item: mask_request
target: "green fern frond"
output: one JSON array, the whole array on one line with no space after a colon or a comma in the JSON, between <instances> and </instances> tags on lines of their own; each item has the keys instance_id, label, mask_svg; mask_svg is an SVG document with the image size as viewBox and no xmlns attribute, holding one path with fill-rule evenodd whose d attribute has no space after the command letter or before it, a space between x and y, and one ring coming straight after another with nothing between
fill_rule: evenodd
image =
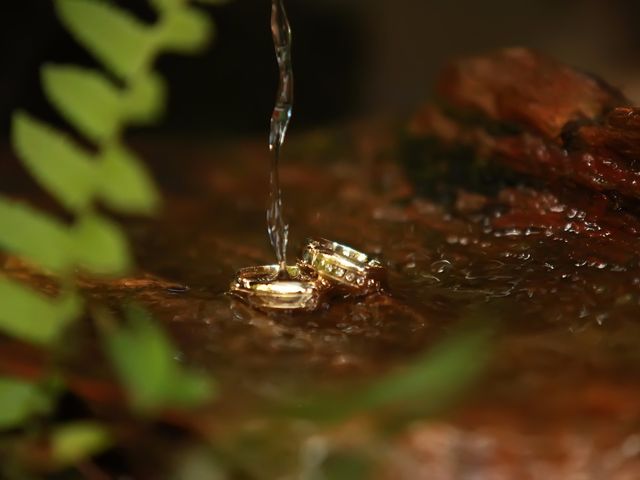
<instances>
[{"instance_id":1,"label":"green fern frond","mask_svg":"<svg viewBox=\"0 0 640 480\"><path fill-rule=\"evenodd\" d=\"M127 239L124 233L117 224L97 214L93 213L81 217L71 230L72 236L72 248L74 261L79 268L91 274L101 276L119 276L127 272L132 264L132 260Z\"/></svg>"},{"instance_id":2,"label":"green fern frond","mask_svg":"<svg viewBox=\"0 0 640 480\"><path fill-rule=\"evenodd\" d=\"M159 120L164 112L167 94L164 80L151 68L161 52L193 53L202 49L212 37L212 23L205 15L189 6L187 0L150 0L159 15L156 24L146 24L105 0L55 0L56 9L62 22L77 41L86 47L105 68L106 72L72 65L47 65L40 71L43 90L51 103L73 128L94 147L91 151L70 135L19 110L13 117L12 144L24 166L38 183L72 215L73 221L66 222L21 202L0 197L0 249L58 280L59 286L57 295L47 295L17 281L0 276L0 332L26 342L46 347L59 345L66 328L83 314L84 303L73 281L77 272L101 276L115 276L125 274L132 267L132 256L125 234L119 226L98 212L98 204L118 213L151 215L160 207L160 196L144 164L122 143L122 134L128 125L148 125ZM135 406L144 410L162 408L164 404L186 405L206 399L213 393L209 379L184 370L173 362L173 348L164 333L147 319L132 314L136 330L110 330L105 335L105 347ZM39 387L0 377L0 403L31 395ZM80 438L103 448L103 431L82 429L61 436L62 458L67 444ZM0 415L0 429L21 423L42 409L26 406L21 409L8 409L5 416ZM35 398L49 403L51 396L34 394Z\"/></svg>"},{"instance_id":3,"label":"green fern frond","mask_svg":"<svg viewBox=\"0 0 640 480\"><path fill-rule=\"evenodd\" d=\"M31 416L46 414L53 408L51 389L44 385L12 379L8 379L0 378L0 429L9 429L18 427Z\"/></svg>"},{"instance_id":4,"label":"green fern frond","mask_svg":"<svg viewBox=\"0 0 640 480\"><path fill-rule=\"evenodd\" d=\"M98 159L98 174L101 180L98 184L96 195L105 205L118 212L148 215L155 213L158 209L160 204L160 196L143 163L134 153L123 146L118 144L113 144L102 151Z\"/></svg>"},{"instance_id":5,"label":"green fern frond","mask_svg":"<svg viewBox=\"0 0 640 480\"><path fill-rule=\"evenodd\" d=\"M58 346L67 327L82 315L84 304L74 281L77 272L98 276L117 276L125 273L133 266L130 248L122 228L98 212L98 204L118 213L151 215L159 209L160 196L144 164L122 143L122 134L128 125L146 125L157 121L163 114L167 96L164 80L152 70L156 57L163 52L193 53L202 49L212 37L212 24L207 17L183 0L150 0L158 13L158 21L150 25L142 22L129 13L103 0L54 0L61 21L75 38L105 66L106 72L72 65L48 65L42 68L41 79L44 92L51 103L73 128L95 148L90 150L70 135L20 111L14 115L12 129L13 146L24 166L38 183L72 215L73 221L66 222L21 202L0 197L0 249L58 280L58 293L54 296L45 294L10 278L0 277L0 332L26 342L46 347ZM139 313L130 315L133 329L105 332L105 347L117 373L129 391L134 406L145 411L159 409L166 405L189 405L209 398L213 391L210 379L184 370L173 362L173 347L163 331ZM104 431L92 427L65 431L54 444L61 446L61 458L68 460L65 449L79 438L93 447L86 454L104 447ZM0 403L31 395L38 387L0 377ZM15 426L42 410L26 406L21 409L8 409L6 415L0 415L0 428ZM50 396L34 394L34 398L50 402Z\"/></svg>"},{"instance_id":6,"label":"green fern frond","mask_svg":"<svg viewBox=\"0 0 640 480\"><path fill-rule=\"evenodd\" d=\"M30 343L53 346L60 338L65 328L82 314L82 301L73 281L77 271L95 275L121 275L132 267L132 258L126 236L118 225L96 211L99 204L119 213L151 215L159 209L160 196L144 164L122 143L122 135L127 126L148 124L158 121L164 112L167 97L165 82L153 69L156 58L163 52L194 53L205 47L213 36L213 26L208 17L184 0L150 0L159 15L156 23L148 24L105 0L54 0L55 8L61 21L76 40L85 47L104 67L105 71L70 65L46 65L41 72L43 90L51 103L76 131L95 147L91 151L72 136L37 119L25 112L17 112L13 118L12 135L13 146L24 166L38 183L74 217L70 224L20 202L0 197L0 249L57 278L60 286L58 296L48 296L9 278L0 278L0 332ZM161 352L168 355L169 347Z\"/></svg>"},{"instance_id":7,"label":"green fern frond","mask_svg":"<svg viewBox=\"0 0 640 480\"><path fill-rule=\"evenodd\" d=\"M38 211L22 203L15 202L0 198L0 246L7 252L27 260L48 271L63 276L69 275L73 267L73 257L71 253L72 242L69 228L63 223L51 216ZM0 301L0 310L4 310L4 303Z\"/></svg>"},{"instance_id":8,"label":"green fern frond","mask_svg":"<svg viewBox=\"0 0 640 480\"><path fill-rule=\"evenodd\" d=\"M0 298L2 298L2 308L0 312L0 322L5 333L24 341L40 345L49 345L59 340L65 328L82 313L82 301L76 293L67 293L56 299L45 296L15 282L0 278Z\"/></svg>"},{"instance_id":9,"label":"green fern frond","mask_svg":"<svg viewBox=\"0 0 640 480\"><path fill-rule=\"evenodd\" d=\"M133 79L127 91L124 92L125 100L123 104L125 120L132 125L145 125L157 122L161 118L164 113L167 94L167 88L164 80L161 76L154 72L149 72L145 75L141 75Z\"/></svg>"},{"instance_id":10,"label":"green fern frond","mask_svg":"<svg viewBox=\"0 0 640 480\"><path fill-rule=\"evenodd\" d=\"M191 406L215 395L215 386L210 379L198 373L183 371L174 360L175 350L164 334L145 311L135 308L127 308L127 326L104 335L104 347L121 381L127 387L133 407L142 414L153 413L167 405L182 406Z\"/></svg>"},{"instance_id":11,"label":"green fern frond","mask_svg":"<svg viewBox=\"0 0 640 480\"><path fill-rule=\"evenodd\" d=\"M69 136L23 112L19 112L14 115L13 121L12 138L14 149L27 169L38 183L64 206L72 212L79 213L88 210L91 206L97 183L96 166L91 156L78 146ZM37 240L42 242L43 238Z\"/></svg>"},{"instance_id":12,"label":"green fern frond","mask_svg":"<svg viewBox=\"0 0 640 480\"><path fill-rule=\"evenodd\" d=\"M95 70L73 66L48 65L42 69L42 83L47 97L63 116L81 133L98 144L110 142L118 137L126 119L126 98L105 75Z\"/></svg>"},{"instance_id":13,"label":"green fern frond","mask_svg":"<svg viewBox=\"0 0 640 480\"><path fill-rule=\"evenodd\" d=\"M61 21L80 44L84 45L107 69L124 80L128 80L151 68L152 61L157 55L160 46L157 41L157 35L153 27L143 23L127 12L105 1L95 0L56 0L55 4Z\"/></svg>"}]
</instances>

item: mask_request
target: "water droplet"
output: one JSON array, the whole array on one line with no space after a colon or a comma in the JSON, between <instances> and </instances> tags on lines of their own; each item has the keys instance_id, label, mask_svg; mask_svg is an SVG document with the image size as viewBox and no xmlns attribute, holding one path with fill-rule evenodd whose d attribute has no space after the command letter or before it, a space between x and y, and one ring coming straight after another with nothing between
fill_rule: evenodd
<instances>
[{"instance_id":1,"label":"water droplet","mask_svg":"<svg viewBox=\"0 0 640 480\"><path fill-rule=\"evenodd\" d=\"M446 260L438 260L440 261L433 262L431 266L431 271L435 273L443 273L447 271L452 269L452 265L450 261Z\"/></svg>"},{"instance_id":2,"label":"water droplet","mask_svg":"<svg viewBox=\"0 0 640 480\"><path fill-rule=\"evenodd\" d=\"M179 285L172 285L166 289L168 293L175 294L181 294L186 293L190 291L190 287L189 286Z\"/></svg>"}]
</instances>

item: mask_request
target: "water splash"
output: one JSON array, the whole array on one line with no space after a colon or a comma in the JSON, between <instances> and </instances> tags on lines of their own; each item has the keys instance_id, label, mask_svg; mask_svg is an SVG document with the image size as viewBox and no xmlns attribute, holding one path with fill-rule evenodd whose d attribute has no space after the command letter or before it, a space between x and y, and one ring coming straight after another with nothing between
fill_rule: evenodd
<instances>
[{"instance_id":1,"label":"water splash","mask_svg":"<svg viewBox=\"0 0 640 480\"><path fill-rule=\"evenodd\" d=\"M291 57L292 35L283 0L272 0L271 27L279 70L279 84L275 107L272 115L269 145L272 156L272 160L270 180L270 200L267 212L267 220L269 237L279 265L281 274L286 274L286 256L289 228L283 217L283 205L279 174L279 163L282 146L284 142L292 114L293 104L293 71Z\"/></svg>"}]
</instances>

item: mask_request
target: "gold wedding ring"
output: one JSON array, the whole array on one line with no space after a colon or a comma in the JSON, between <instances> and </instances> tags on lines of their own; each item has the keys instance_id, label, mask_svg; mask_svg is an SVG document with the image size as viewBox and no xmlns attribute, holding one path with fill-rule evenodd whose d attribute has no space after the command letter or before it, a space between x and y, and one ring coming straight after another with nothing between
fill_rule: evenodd
<instances>
[{"instance_id":1,"label":"gold wedding ring","mask_svg":"<svg viewBox=\"0 0 640 480\"><path fill-rule=\"evenodd\" d=\"M324 288L323 284L319 282L314 272L307 269L303 266L287 266L288 279L279 279L279 265L268 265L264 266L251 267L240 270L237 274L236 280L230 285L230 293L260 310L297 311L313 311L319 306Z\"/></svg>"},{"instance_id":2,"label":"gold wedding ring","mask_svg":"<svg viewBox=\"0 0 640 480\"><path fill-rule=\"evenodd\" d=\"M335 289L356 295L365 295L381 291L386 287L386 271L381 263L377 260L364 253L342 244L322 238L309 240L303 252L301 265L316 271L319 278Z\"/></svg>"},{"instance_id":3,"label":"gold wedding ring","mask_svg":"<svg viewBox=\"0 0 640 480\"><path fill-rule=\"evenodd\" d=\"M302 258L296 266L287 266L286 275L282 275L278 265L269 265L245 268L239 271L235 280L230 287L230 293L256 309L264 311L309 312L318 309L326 295L333 293L351 296L362 296L383 291L386 287L386 270L379 261L362 252L334 241L319 238L309 240L304 249Z\"/></svg>"}]
</instances>

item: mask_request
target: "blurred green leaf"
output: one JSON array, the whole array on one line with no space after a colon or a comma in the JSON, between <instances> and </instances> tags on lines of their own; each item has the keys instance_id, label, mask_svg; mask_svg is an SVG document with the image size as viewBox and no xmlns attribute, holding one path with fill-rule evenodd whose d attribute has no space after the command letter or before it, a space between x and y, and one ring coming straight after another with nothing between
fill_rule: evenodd
<instances>
[{"instance_id":1,"label":"blurred green leaf","mask_svg":"<svg viewBox=\"0 0 640 480\"><path fill-rule=\"evenodd\" d=\"M188 451L181 455L176 469L169 477L170 480L227 480L230 478L224 473L224 469L220 464L215 455L202 447L197 447L192 450Z\"/></svg>"},{"instance_id":2,"label":"blurred green leaf","mask_svg":"<svg viewBox=\"0 0 640 480\"><path fill-rule=\"evenodd\" d=\"M79 266L91 273L101 275L117 275L126 272L132 263L127 240L124 234L116 224L94 214L86 215L80 218L77 224L71 229L59 223L50 217L22 204L11 202L0 197L0 246L6 250L53 271L65 273L75 266Z\"/></svg>"},{"instance_id":3,"label":"blurred green leaf","mask_svg":"<svg viewBox=\"0 0 640 480\"><path fill-rule=\"evenodd\" d=\"M163 46L172 51L182 53L192 53L197 52L206 47L212 36L213 28L213 24L207 15L193 8L177 9L165 17L165 22L162 27L162 38Z\"/></svg>"},{"instance_id":4,"label":"blurred green leaf","mask_svg":"<svg viewBox=\"0 0 640 480\"><path fill-rule=\"evenodd\" d=\"M106 334L105 341L106 350L119 377L129 393L133 406L140 411L150 413L166 407L186 407L195 405L207 400L213 395L214 391L212 382L201 375L183 370L174 359L175 350L164 333L149 317L143 310L131 309L128 315L129 321L128 326Z\"/></svg>"},{"instance_id":5,"label":"blurred green leaf","mask_svg":"<svg viewBox=\"0 0 640 480\"><path fill-rule=\"evenodd\" d=\"M37 344L47 345L56 341L69 323L77 318L82 313L82 303L79 297L73 294L67 294L57 299L45 296L24 286L6 279L0 278L0 331L25 341Z\"/></svg>"},{"instance_id":6,"label":"blurred green leaf","mask_svg":"<svg viewBox=\"0 0 640 480\"><path fill-rule=\"evenodd\" d=\"M65 272L73 266L73 257L68 228L50 217L26 205L0 197L0 247L9 252L29 260L44 268L57 272Z\"/></svg>"},{"instance_id":7,"label":"blurred green leaf","mask_svg":"<svg viewBox=\"0 0 640 480\"><path fill-rule=\"evenodd\" d=\"M174 385L166 390L167 406L187 407L199 404L211 398L214 393L213 385L211 380L203 375L181 369L175 368L173 374L173 381Z\"/></svg>"},{"instance_id":8,"label":"blurred green leaf","mask_svg":"<svg viewBox=\"0 0 640 480\"><path fill-rule=\"evenodd\" d=\"M490 350L489 345L489 331L475 331L464 333L440 344L402 372L394 374L374 384L357 400L358 408L376 408L395 402L425 398L425 401L440 404L442 400L448 400L479 375L487 362L487 354Z\"/></svg>"},{"instance_id":9,"label":"blurred green leaf","mask_svg":"<svg viewBox=\"0 0 640 480\"><path fill-rule=\"evenodd\" d=\"M5 378L0 378L0 429L4 430L19 427L31 417L48 413L51 409L53 404L51 396L41 385L25 382L21 380Z\"/></svg>"},{"instance_id":10,"label":"blurred green leaf","mask_svg":"<svg viewBox=\"0 0 640 480\"><path fill-rule=\"evenodd\" d=\"M322 472L318 478L324 478L332 480L354 480L371 478L371 471L373 467L373 461L362 454L351 452L332 452L321 466Z\"/></svg>"},{"instance_id":11,"label":"blurred green leaf","mask_svg":"<svg viewBox=\"0 0 640 480\"><path fill-rule=\"evenodd\" d=\"M167 12L173 10L182 6L186 3L187 0L150 0L152 5L160 12Z\"/></svg>"},{"instance_id":12,"label":"blurred green leaf","mask_svg":"<svg viewBox=\"0 0 640 480\"><path fill-rule=\"evenodd\" d=\"M90 273L98 275L115 276L125 273L131 267L132 261L126 237L118 225L104 218L91 213L80 218L73 230L73 249L77 265Z\"/></svg>"},{"instance_id":13,"label":"blurred green leaf","mask_svg":"<svg viewBox=\"0 0 640 480\"><path fill-rule=\"evenodd\" d=\"M392 374L361 388L334 395L322 395L291 409L294 415L321 421L339 421L351 416L401 403L420 403L420 411L424 414L431 414L445 407L463 389L480 374L485 367L490 354L489 341L492 332L488 329L481 329L462 333L446 340L402 370Z\"/></svg>"},{"instance_id":14,"label":"blurred green leaf","mask_svg":"<svg viewBox=\"0 0 640 480\"><path fill-rule=\"evenodd\" d=\"M120 126L122 114L122 103L121 96L116 87L102 74L95 70L73 66L57 66L51 65L43 68L42 73L43 85L48 98L59 111L81 132L91 139L97 142L107 141L115 137Z\"/></svg>"},{"instance_id":15,"label":"blurred green leaf","mask_svg":"<svg viewBox=\"0 0 640 480\"><path fill-rule=\"evenodd\" d=\"M130 87L124 99L124 104L126 111L127 118L131 123L144 125L155 122L160 119L164 112L166 100L166 86L163 79L160 75L153 73L141 75L132 80Z\"/></svg>"},{"instance_id":16,"label":"blurred green leaf","mask_svg":"<svg viewBox=\"0 0 640 480\"><path fill-rule=\"evenodd\" d=\"M107 206L119 212L137 214L150 214L156 212L160 203L160 197L150 176L142 162L130 151L121 146L112 145L103 152L100 165L100 181L98 185L100 196Z\"/></svg>"},{"instance_id":17,"label":"blurred green leaf","mask_svg":"<svg viewBox=\"0 0 640 480\"><path fill-rule=\"evenodd\" d=\"M92 200L92 193L95 188L94 166L91 157L81 149L66 135L22 112L18 112L13 118L13 146L25 165L38 182L64 205L73 211L80 211L86 209ZM43 237L37 237L38 241Z\"/></svg>"},{"instance_id":18,"label":"blurred green leaf","mask_svg":"<svg viewBox=\"0 0 640 480\"><path fill-rule=\"evenodd\" d=\"M102 425L92 422L76 422L57 427L52 433L50 438L51 454L53 461L59 466L66 466L75 464L85 459L89 458L106 450L111 445L112 441L110 434Z\"/></svg>"},{"instance_id":19,"label":"blurred green leaf","mask_svg":"<svg viewBox=\"0 0 640 480\"><path fill-rule=\"evenodd\" d=\"M107 349L112 362L121 380L130 394L132 402L136 408L143 410L155 410L165 402L165 391L168 386L167 382L171 375L172 351L167 339L148 319L136 315L131 318L128 326L107 337Z\"/></svg>"},{"instance_id":20,"label":"blurred green leaf","mask_svg":"<svg viewBox=\"0 0 640 480\"><path fill-rule=\"evenodd\" d=\"M113 5L103 1L89 0L56 0L57 11L63 23L82 45L86 46L90 51L110 69L120 76L127 79L139 74L149 63L154 52L155 43L155 37L151 28L145 25L127 12Z\"/></svg>"},{"instance_id":21,"label":"blurred green leaf","mask_svg":"<svg viewBox=\"0 0 640 480\"><path fill-rule=\"evenodd\" d=\"M196 4L197 3L208 5L223 5L231 2L229 1L231 0L194 0Z\"/></svg>"}]
</instances>

